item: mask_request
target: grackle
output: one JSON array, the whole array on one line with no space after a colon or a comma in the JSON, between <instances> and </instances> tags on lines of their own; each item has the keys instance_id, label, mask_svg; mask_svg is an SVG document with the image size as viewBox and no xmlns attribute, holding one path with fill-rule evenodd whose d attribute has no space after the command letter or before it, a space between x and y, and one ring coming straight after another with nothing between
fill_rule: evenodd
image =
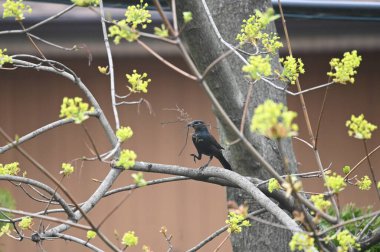
<instances>
[{"instance_id":1,"label":"grackle","mask_svg":"<svg viewBox=\"0 0 380 252\"><path fill-rule=\"evenodd\" d=\"M192 155L195 163L197 158L199 161L202 157L202 154L206 155L210 157L209 161L204 165L199 168L203 169L209 165L214 156L219 160L223 167L229 170L232 170L230 165L224 157L221 150L225 150L224 149L209 132L204 122L199 120L194 120L187 125L194 128L194 132L192 135L192 140L198 152L198 156L194 154L190 154Z\"/></svg>"}]
</instances>

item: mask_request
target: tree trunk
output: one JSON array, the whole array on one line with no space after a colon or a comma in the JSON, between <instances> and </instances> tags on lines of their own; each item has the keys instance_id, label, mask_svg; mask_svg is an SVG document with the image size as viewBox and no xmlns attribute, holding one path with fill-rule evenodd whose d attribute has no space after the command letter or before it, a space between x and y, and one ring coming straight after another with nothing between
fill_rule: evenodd
<instances>
[{"instance_id":1,"label":"tree trunk","mask_svg":"<svg viewBox=\"0 0 380 252\"><path fill-rule=\"evenodd\" d=\"M206 80L212 91L236 126L240 127L244 104L250 84L244 76L241 70L243 64L236 55L231 54L210 71ZM177 1L179 17L183 11L191 11L194 19L187 25L181 36L186 43L191 56L201 72L215 59L228 49L218 38L211 25L207 16L201 0L195 1ZM233 45L238 43L235 39L240 30L243 19L248 19L250 15L254 14L256 9L263 11L271 7L271 0L240 0L236 1L224 0L207 0L207 4L217 27L225 41ZM250 132L249 128L254 108L269 98L277 102L286 103L286 98L283 92L275 89L259 80L254 86L245 123L244 134L252 144L261 154L279 173L283 174L283 167L277 143L264 137ZM231 240L234 251L289 251L288 243L291 236L291 232L270 226L254 222L250 228L244 228L242 233L233 235ZM259 163L250 156L241 143L237 143L229 146L225 144L229 142L233 142L236 138L227 127L219 122L219 129L223 144L226 148L225 154L232 166L233 170L243 175L266 179L270 178L269 174L262 168ZM248 202L250 207L250 211L261 208L249 197L243 191L232 188L227 188L228 200L232 200L240 204ZM296 163L291 142L287 139L284 143L285 156L289 159L289 167L292 172L296 172ZM272 69L279 69L278 55L274 55L273 58ZM276 222L274 218L268 214L259 216L266 220ZM273 23L268 27L268 31L275 31L275 27ZM276 83L281 86L285 83Z\"/></svg>"}]
</instances>

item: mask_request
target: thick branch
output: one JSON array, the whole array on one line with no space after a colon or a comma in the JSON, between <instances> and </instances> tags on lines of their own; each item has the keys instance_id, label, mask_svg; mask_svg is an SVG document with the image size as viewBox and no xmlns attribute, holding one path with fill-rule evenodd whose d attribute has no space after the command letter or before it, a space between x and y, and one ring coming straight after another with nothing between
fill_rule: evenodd
<instances>
[{"instance_id":1,"label":"thick branch","mask_svg":"<svg viewBox=\"0 0 380 252\"><path fill-rule=\"evenodd\" d=\"M278 220L294 232L301 232L302 230L296 223L292 218L291 218L280 208L267 197L253 184L249 180L242 176L234 172L223 169L211 167L208 167L201 171L193 169L187 169L182 167L176 166L163 166L142 162L137 162L133 168L130 169L141 171L145 171L149 172L154 169L167 174L176 174L181 173L185 176L198 177L206 176L209 177L214 177L224 179L231 182L236 185L248 192L258 203L270 213L274 215Z\"/></svg>"}]
</instances>

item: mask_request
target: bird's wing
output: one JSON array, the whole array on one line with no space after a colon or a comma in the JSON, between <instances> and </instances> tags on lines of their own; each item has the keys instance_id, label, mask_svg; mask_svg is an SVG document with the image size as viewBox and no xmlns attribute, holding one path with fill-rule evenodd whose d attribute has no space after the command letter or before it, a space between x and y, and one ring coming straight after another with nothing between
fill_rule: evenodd
<instances>
[{"instance_id":1,"label":"bird's wing","mask_svg":"<svg viewBox=\"0 0 380 252\"><path fill-rule=\"evenodd\" d=\"M216 147L218 148L216 149L221 149L225 150L224 149L217 141L210 133L209 136L209 140L212 145Z\"/></svg>"}]
</instances>

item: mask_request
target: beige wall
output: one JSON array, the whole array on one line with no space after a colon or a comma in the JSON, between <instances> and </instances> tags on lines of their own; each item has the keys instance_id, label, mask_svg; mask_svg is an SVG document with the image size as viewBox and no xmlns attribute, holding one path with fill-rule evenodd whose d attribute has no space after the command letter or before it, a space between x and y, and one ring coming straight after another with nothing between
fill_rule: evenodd
<instances>
[{"instance_id":1,"label":"beige wall","mask_svg":"<svg viewBox=\"0 0 380 252\"><path fill-rule=\"evenodd\" d=\"M154 251L165 251L167 245L158 230L165 224L173 237L172 242L177 251L185 251L225 224L225 188L192 181L182 181L138 189L117 211L104 226L104 231L112 240L114 228L120 233L134 229L140 238L140 245L127 251L141 251L142 244L150 245ZM210 103L197 83L187 80L151 58L133 59L135 58L116 59L117 90L121 94L125 93L125 74L135 69L148 72L152 80L148 95L141 95L152 104L154 114L150 115L145 107L141 106L139 114L136 106L123 107L119 109L123 125L130 125L135 133L133 139L124 145L136 151L139 160L180 165L197 168L199 164L194 164L189 155L194 149L190 141L181 157L177 154L185 142L186 132L184 125L178 124L160 125L166 121L175 120L177 113L162 109L173 108L177 105L189 113L192 118L205 120L215 125ZM320 147L323 164L327 167L331 162L333 171L339 171L344 164L353 165L364 156L362 142L348 138L344 124L352 112L356 114L364 112L369 121L380 124L380 103L378 99L380 88L378 84L379 74L376 64L379 54L369 53L363 56L364 63L360 69L356 85L336 86L330 89L320 136ZM43 125L58 119L60 104L63 96L82 96L79 90L70 82L52 74L25 70L2 71L0 77L0 126L13 136L17 134L21 136ZM74 125L68 125L53 130L23 145L26 150L53 173L58 175L60 164L85 155L90 156L88 140L80 126ZM97 72L97 65L107 65L106 60L95 58L91 67L87 67L85 58L66 62L88 86L103 107L108 117L113 123L110 105L109 84L107 78ZM108 165L97 162L88 162L82 166L78 161L76 173L64 182L79 203L84 200L93 192L97 185L92 179L102 180L109 169ZM304 57L306 68L306 77L301 80L304 88L325 82L329 55L308 55ZM1 180L0 187L8 187L17 199L17 208L29 211L36 211L43 208L45 204L36 203L24 196L20 189ZM350 187L340 198L342 205L353 200L362 205L375 204L374 189L369 194ZM311 150L298 142L294 142L301 172L315 170L316 166ZM12 150L0 156L0 162L4 163L16 160L20 161L22 169L28 171L28 177L42 180L51 185L36 169ZM323 95L323 90L305 95L314 130L317 121L319 108ZM100 152L107 151L109 145L98 123L93 118L86 122ZM106 198L90 215L96 222L101 220L118 202L123 196L122 195ZM29 241L19 242L1 239L0 249L7 251L37 250L39 248ZM49 251L83 251L81 247L69 242L53 242L47 241L41 245ZM304 182L307 190L320 192L321 188L318 178ZM127 171L120 176L114 188L132 183L130 176L131 172ZM212 251L226 235L225 233L201 251ZM289 97L289 106L293 109L300 110L298 98ZM306 139L306 131L302 122L303 118L300 112L297 122L301 125L300 135ZM379 130L369 144L371 150L380 141ZM372 160L376 168L380 163L380 154L375 154ZM164 175L145 174L147 179L162 177ZM360 169L360 174L369 172L365 164ZM172 61L184 67L182 61L173 58ZM228 242L221 251L231 251ZM0 138L0 145L6 144L4 140ZM80 237L85 237L85 233L80 231ZM33 228L39 228L37 220Z\"/></svg>"}]
</instances>

